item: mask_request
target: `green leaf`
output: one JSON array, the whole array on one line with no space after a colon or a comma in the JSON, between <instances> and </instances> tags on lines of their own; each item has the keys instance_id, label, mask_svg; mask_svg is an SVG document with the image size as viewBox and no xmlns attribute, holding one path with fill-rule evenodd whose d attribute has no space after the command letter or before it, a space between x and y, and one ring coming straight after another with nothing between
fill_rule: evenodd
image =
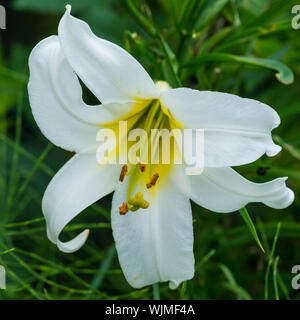
<instances>
[{"instance_id":1,"label":"green leaf","mask_svg":"<svg viewBox=\"0 0 300 320\"><path fill-rule=\"evenodd\" d=\"M223 264L218 265L224 274L228 282L225 285L226 288L231 291L236 295L239 300L252 300L252 299L248 292L239 285L237 283L232 273L229 268L225 265Z\"/></svg>"},{"instance_id":2,"label":"green leaf","mask_svg":"<svg viewBox=\"0 0 300 320\"><path fill-rule=\"evenodd\" d=\"M128 11L137 22L142 26L148 34L154 37L156 36L156 31L154 27L150 21L136 8L132 0L124 0L119 2L121 2L121 3Z\"/></svg>"},{"instance_id":3,"label":"green leaf","mask_svg":"<svg viewBox=\"0 0 300 320\"><path fill-rule=\"evenodd\" d=\"M182 84L180 79L178 75L178 65L176 57L174 53L169 46L162 36L158 31L157 34L157 38L160 43L166 59L167 65L167 69L169 70L169 74L171 83L170 83L172 87L182 87Z\"/></svg>"},{"instance_id":4,"label":"green leaf","mask_svg":"<svg viewBox=\"0 0 300 320\"><path fill-rule=\"evenodd\" d=\"M253 223L249 214L246 208L245 207L239 210L239 211L242 217L246 223L252 234L255 240L263 252L265 253L265 251L258 236L254 223Z\"/></svg>"},{"instance_id":5,"label":"green leaf","mask_svg":"<svg viewBox=\"0 0 300 320\"><path fill-rule=\"evenodd\" d=\"M206 62L236 62L250 65L263 67L277 71L276 76L277 79L284 84L289 84L293 83L294 79L294 75L291 69L286 65L276 60L259 58L242 56L235 55L224 53L213 53L209 54L202 55L194 59L182 66L182 68L194 67L202 64Z\"/></svg>"},{"instance_id":6,"label":"green leaf","mask_svg":"<svg viewBox=\"0 0 300 320\"><path fill-rule=\"evenodd\" d=\"M19 154L23 155L26 158L35 164L35 163L40 160L21 146L17 145L14 141L4 135L0 133L0 141L1 139L4 143L17 150ZM40 162L39 168L41 169L47 174L51 177L53 177L55 173L51 168L42 162L41 164Z\"/></svg>"},{"instance_id":7,"label":"green leaf","mask_svg":"<svg viewBox=\"0 0 300 320\"><path fill-rule=\"evenodd\" d=\"M226 39L227 39L228 35L234 31L235 30L233 27L229 26L221 30L210 37L207 40L199 50L199 54L203 54L209 52L211 48L212 48L223 40Z\"/></svg>"},{"instance_id":8,"label":"green leaf","mask_svg":"<svg viewBox=\"0 0 300 320\"><path fill-rule=\"evenodd\" d=\"M278 111L280 118L288 117L290 116L294 116L296 114L300 113L300 103L296 102L295 104L287 105L284 106L284 108L280 108Z\"/></svg>"},{"instance_id":9,"label":"green leaf","mask_svg":"<svg viewBox=\"0 0 300 320\"><path fill-rule=\"evenodd\" d=\"M280 274L277 268L277 279L280 287L286 299L287 300L291 300L290 296L289 291Z\"/></svg>"},{"instance_id":10,"label":"green leaf","mask_svg":"<svg viewBox=\"0 0 300 320\"><path fill-rule=\"evenodd\" d=\"M275 259L273 266L273 281L274 285L275 295L276 300L280 300L279 298L278 281L278 267L279 257L278 255Z\"/></svg>"},{"instance_id":11,"label":"green leaf","mask_svg":"<svg viewBox=\"0 0 300 320\"><path fill-rule=\"evenodd\" d=\"M285 142L280 136L276 135L273 136L274 142L275 142L279 144L284 149L289 152L292 156L298 160L300 160L300 150L299 150L292 145Z\"/></svg>"},{"instance_id":12,"label":"green leaf","mask_svg":"<svg viewBox=\"0 0 300 320\"><path fill-rule=\"evenodd\" d=\"M17 166L19 158L19 154L15 148L12 156L10 174L10 179L8 189L7 202L7 206L9 206L14 197L14 193L16 188L18 188L17 177ZM23 98L23 93L22 91L19 95L16 110L15 131L15 142L16 146L20 145L21 134L22 130L22 118Z\"/></svg>"},{"instance_id":13,"label":"green leaf","mask_svg":"<svg viewBox=\"0 0 300 320\"><path fill-rule=\"evenodd\" d=\"M177 86L177 83L174 77L174 73L172 71L169 63L168 63L166 59L162 60L160 64L161 70L164 80L168 82L172 88Z\"/></svg>"},{"instance_id":14,"label":"green leaf","mask_svg":"<svg viewBox=\"0 0 300 320\"><path fill-rule=\"evenodd\" d=\"M269 174L273 176L287 176L292 179L299 180L300 182L300 173L298 169L294 169L276 166L272 166L268 171L268 175Z\"/></svg>"},{"instance_id":15,"label":"green leaf","mask_svg":"<svg viewBox=\"0 0 300 320\"><path fill-rule=\"evenodd\" d=\"M178 65L176 57L174 53L159 31L155 28L141 12L135 7L134 3L130 0L125 0L121 2L140 25L153 37L158 41L161 46L163 52L170 69L170 73L172 76L175 86L176 87L182 87L182 84L177 72L178 70Z\"/></svg>"},{"instance_id":16,"label":"green leaf","mask_svg":"<svg viewBox=\"0 0 300 320\"><path fill-rule=\"evenodd\" d=\"M15 71L10 70L5 67L0 65L0 97L1 95L0 104L0 116L6 109L6 108L16 102L18 95L22 90L25 84L27 84L28 80L26 76Z\"/></svg>"},{"instance_id":17,"label":"green leaf","mask_svg":"<svg viewBox=\"0 0 300 320\"><path fill-rule=\"evenodd\" d=\"M228 0L213 0L207 1L191 0L184 9L183 15L180 23L180 27L183 34L191 34L199 31L209 23L222 9L228 2Z\"/></svg>"},{"instance_id":18,"label":"green leaf","mask_svg":"<svg viewBox=\"0 0 300 320\"><path fill-rule=\"evenodd\" d=\"M290 30L291 26L291 24L290 19L285 19L287 20L280 21L271 25L266 27L258 26L253 27L245 29L246 30L242 29L234 34L226 38L226 41L215 50L220 51L226 51L223 49L226 49L237 46L239 44L244 43L253 39L256 39L260 37L264 37L281 32L288 30Z\"/></svg>"},{"instance_id":19,"label":"green leaf","mask_svg":"<svg viewBox=\"0 0 300 320\"><path fill-rule=\"evenodd\" d=\"M11 248L9 249L8 249L4 251L0 252L0 255L3 255L11 252L15 250L15 248Z\"/></svg>"},{"instance_id":20,"label":"green leaf","mask_svg":"<svg viewBox=\"0 0 300 320\"><path fill-rule=\"evenodd\" d=\"M26 190L26 189L30 182L32 178L36 172L40 167L47 155L53 146L54 145L50 142L41 154L39 158L38 158L28 176L19 188L17 193L14 196L14 201L17 201ZM14 151L18 153L17 149L14 149ZM13 204L9 203L9 205L11 205ZM11 207L9 206L9 210Z\"/></svg>"},{"instance_id":21,"label":"green leaf","mask_svg":"<svg viewBox=\"0 0 300 320\"><path fill-rule=\"evenodd\" d=\"M196 11L197 13L197 8L199 7L200 3L200 1L195 0L191 0L189 1L185 1L182 6L183 7L182 12L183 12L180 20L179 25L180 29L183 34L187 34L189 29L191 28L192 29L194 25L193 26L194 21L193 18ZM191 27L188 26L191 25Z\"/></svg>"},{"instance_id":22,"label":"green leaf","mask_svg":"<svg viewBox=\"0 0 300 320\"><path fill-rule=\"evenodd\" d=\"M278 223L272 246L271 252L268 258L268 263L265 276L265 300L268 300L269 294L268 289L269 279L269 275L271 267L274 261L274 255L278 239L281 226L281 223Z\"/></svg>"},{"instance_id":23,"label":"green leaf","mask_svg":"<svg viewBox=\"0 0 300 320\"><path fill-rule=\"evenodd\" d=\"M258 26L265 25L269 23L275 19L278 16L284 12L290 12L290 7L291 9L293 5L294 4L290 3L294 1L278 0L280 1L272 1L272 4L264 11L259 15L244 25L244 29L246 29L254 26Z\"/></svg>"},{"instance_id":24,"label":"green leaf","mask_svg":"<svg viewBox=\"0 0 300 320\"><path fill-rule=\"evenodd\" d=\"M202 258L196 265L195 269L196 271L204 264L208 261L209 261L212 256L215 255L216 251L215 249L212 249L203 257Z\"/></svg>"},{"instance_id":25,"label":"green leaf","mask_svg":"<svg viewBox=\"0 0 300 320\"><path fill-rule=\"evenodd\" d=\"M97 273L95 275L90 285L91 288L95 290L99 289L103 282L106 274L114 260L116 255L116 250L114 244L109 247L109 248L106 255L101 263Z\"/></svg>"},{"instance_id":26,"label":"green leaf","mask_svg":"<svg viewBox=\"0 0 300 320\"><path fill-rule=\"evenodd\" d=\"M208 1L204 1L202 6L201 6L199 15L196 21L195 27L194 28L196 32L198 31L207 25L210 21L212 19L219 13L228 2L228 0L212 0Z\"/></svg>"},{"instance_id":27,"label":"green leaf","mask_svg":"<svg viewBox=\"0 0 300 320\"><path fill-rule=\"evenodd\" d=\"M133 51L137 51L139 55L140 55L145 58L151 63L154 64L152 65L157 64L157 60L155 54L149 50L146 46L146 44L136 33L132 33L128 31L125 31L125 36L124 34L125 42L125 46L126 50L132 54L133 54Z\"/></svg>"},{"instance_id":28,"label":"green leaf","mask_svg":"<svg viewBox=\"0 0 300 320\"><path fill-rule=\"evenodd\" d=\"M180 297L183 301L185 299L185 295L187 287L187 281L185 281L187 280L183 281L180 289Z\"/></svg>"}]
</instances>

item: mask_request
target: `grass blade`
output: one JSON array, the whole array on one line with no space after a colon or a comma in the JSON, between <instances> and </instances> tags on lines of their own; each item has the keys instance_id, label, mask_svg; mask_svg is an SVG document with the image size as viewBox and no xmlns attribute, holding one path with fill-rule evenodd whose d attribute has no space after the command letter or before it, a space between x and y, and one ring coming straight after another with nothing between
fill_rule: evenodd
<instances>
[{"instance_id":1,"label":"grass blade","mask_svg":"<svg viewBox=\"0 0 300 320\"><path fill-rule=\"evenodd\" d=\"M253 223L249 214L246 208L245 207L239 210L239 211L241 215L251 232L255 240L263 252L265 253L265 251L263 245L262 245L257 233L254 223Z\"/></svg>"},{"instance_id":2,"label":"grass blade","mask_svg":"<svg viewBox=\"0 0 300 320\"><path fill-rule=\"evenodd\" d=\"M101 285L104 279L106 274L112 263L116 255L116 250L114 244L109 248L109 249L104 259L101 264L97 274L95 276L90 286L92 289L97 290Z\"/></svg>"},{"instance_id":3,"label":"grass blade","mask_svg":"<svg viewBox=\"0 0 300 320\"><path fill-rule=\"evenodd\" d=\"M274 238L271 250L271 252L268 259L268 263L265 276L265 300L268 300L269 296L269 279L270 269L273 263L273 259L276 246L278 239L281 226L281 225L282 224L278 223L276 232Z\"/></svg>"},{"instance_id":4,"label":"grass blade","mask_svg":"<svg viewBox=\"0 0 300 320\"><path fill-rule=\"evenodd\" d=\"M275 299L278 300L279 300L278 282L278 268L279 256L277 256L274 261L273 268L273 278L275 293Z\"/></svg>"},{"instance_id":5,"label":"grass blade","mask_svg":"<svg viewBox=\"0 0 300 320\"><path fill-rule=\"evenodd\" d=\"M240 300L252 300L252 299L248 292L240 286L237 283L232 273L229 268L225 265L223 264L218 265L223 272L228 282L225 284L226 288L233 292L237 297Z\"/></svg>"},{"instance_id":6,"label":"grass blade","mask_svg":"<svg viewBox=\"0 0 300 320\"><path fill-rule=\"evenodd\" d=\"M7 201L7 205L8 209L11 205L11 203L14 193L15 189L17 189L17 167L19 156L19 152L18 154L16 147L13 151L11 168L10 173L10 180L9 184ZM16 109L15 130L15 142L16 146L20 145L21 134L22 128L22 118L23 96L23 90L19 95Z\"/></svg>"}]
</instances>

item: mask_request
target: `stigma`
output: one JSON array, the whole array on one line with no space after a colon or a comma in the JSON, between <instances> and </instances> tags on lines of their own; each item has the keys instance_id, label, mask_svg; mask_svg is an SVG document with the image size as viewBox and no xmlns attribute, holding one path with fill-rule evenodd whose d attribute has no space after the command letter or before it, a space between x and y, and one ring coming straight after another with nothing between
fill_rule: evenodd
<instances>
[{"instance_id":1,"label":"stigma","mask_svg":"<svg viewBox=\"0 0 300 320\"><path fill-rule=\"evenodd\" d=\"M149 206L149 202L145 200L142 193L141 192L137 192L135 196L130 198L128 201L128 209L131 211L135 211L141 208L143 209L147 209Z\"/></svg>"}]
</instances>

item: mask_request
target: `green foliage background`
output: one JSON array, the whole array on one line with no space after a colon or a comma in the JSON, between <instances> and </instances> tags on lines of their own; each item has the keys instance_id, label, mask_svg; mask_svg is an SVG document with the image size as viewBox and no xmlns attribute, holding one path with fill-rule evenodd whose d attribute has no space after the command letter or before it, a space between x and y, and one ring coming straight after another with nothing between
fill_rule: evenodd
<instances>
[{"instance_id":1,"label":"green foliage background","mask_svg":"<svg viewBox=\"0 0 300 320\"><path fill-rule=\"evenodd\" d=\"M68 239L87 227L91 229L91 234L85 246L75 254L63 254L47 239L45 224L41 210L41 197L52 176L73 155L50 144L42 135L32 117L26 89L28 78L28 56L34 45L42 39L57 32L57 25L64 11L65 0L15 0L0 2L7 8L7 29L0 31L0 262L7 269L7 290L0 290L0 299L159 299L300 299L300 292L291 288L291 266L300 263L300 223L299 219L300 157L300 98L300 66L299 62L300 32L291 28L291 9L298 1L274 0L155 0L151 1L109 0L70 0L73 14L89 23L95 33L124 47L140 61L153 78L167 80L173 87L184 86L205 90L224 91L259 100L273 107L281 115L282 125L273 132L275 141L283 147L282 153L272 158L264 157L252 164L236 169L249 179L258 182L267 181L279 176L289 176L288 185L294 190L296 197L294 204L286 209L278 211L259 204L249 204L246 210L229 214L216 214L193 204L195 243L196 273L194 279L186 282L173 292L165 283L135 291L128 285L120 269L113 242L109 216L111 194L83 212L64 230L63 239ZM266 252L262 251L257 243L260 239ZM86 91L85 99L92 101L91 95Z\"/></svg>"}]
</instances>

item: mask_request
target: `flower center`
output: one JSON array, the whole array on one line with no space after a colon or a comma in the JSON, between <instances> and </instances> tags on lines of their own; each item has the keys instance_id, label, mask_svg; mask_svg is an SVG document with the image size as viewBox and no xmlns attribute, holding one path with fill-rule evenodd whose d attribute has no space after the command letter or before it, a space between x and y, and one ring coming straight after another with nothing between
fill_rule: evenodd
<instances>
[{"instance_id":1,"label":"flower center","mask_svg":"<svg viewBox=\"0 0 300 320\"><path fill-rule=\"evenodd\" d=\"M162 157L162 150L167 148L163 147L162 140L161 131L166 130L169 134L171 130L178 127L183 128L173 118L169 111L162 105L159 99L147 100L143 100L137 99L137 104L129 114L113 123L107 124L106 126L113 129L118 136L120 133L117 128L120 120L127 121L127 132L124 137L119 138L119 141L129 140L128 131L135 129L142 129L146 134L146 141L140 137L140 144L139 148L134 154L134 161L130 161L122 167L119 178L119 182L123 183L125 179L129 179L126 202L123 202L119 209L120 215L124 215L129 211L136 211L139 209L145 209L149 207L149 203L144 197L142 190L133 195L137 185L142 186L145 190L149 190L147 194L154 189L160 182L160 176L164 175L170 166L170 162L163 164ZM156 86L160 92L171 88L165 81L157 81ZM169 150L163 150L169 153L169 160L174 154L174 146L176 143L174 139L174 143L169 143ZM128 141L128 147L130 148L136 143Z\"/></svg>"},{"instance_id":2,"label":"flower center","mask_svg":"<svg viewBox=\"0 0 300 320\"><path fill-rule=\"evenodd\" d=\"M163 110L159 100L154 100L149 103L149 105L144 112L136 122L132 129L141 128L147 133L148 139L148 143L143 144L140 149L139 155L137 155L138 164L135 165L131 164L123 166L120 175L119 181L123 182L127 174L128 176L129 182L127 194L127 202L124 202L119 209L121 215L127 214L128 210L135 212L139 209L145 209L149 207L149 202L145 200L142 192L138 192L132 197L136 185L141 180L145 182L143 184L146 190L155 186L158 180L159 176L158 172L153 172L159 166L151 164L151 160L155 155L159 148L159 136L155 136L151 134L151 130L156 129L160 130L163 129L170 129L169 118ZM147 164L140 160L143 159ZM130 169L128 172L128 165Z\"/></svg>"}]
</instances>

